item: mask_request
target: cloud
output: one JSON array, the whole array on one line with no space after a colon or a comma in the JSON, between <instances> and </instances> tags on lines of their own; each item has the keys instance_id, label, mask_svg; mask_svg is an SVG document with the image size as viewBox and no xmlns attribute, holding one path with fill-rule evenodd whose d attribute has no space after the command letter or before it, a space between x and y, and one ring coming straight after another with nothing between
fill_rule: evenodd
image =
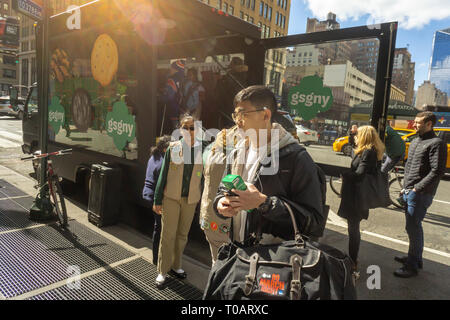
<instances>
[{"instance_id":1,"label":"cloud","mask_svg":"<svg viewBox=\"0 0 450 320\"><path fill-rule=\"evenodd\" d=\"M441 20L450 18L450 0L303 0L308 6L315 17L325 21L327 13L331 11L337 15L337 20L341 22L350 20L358 20L362 18L367 18L367 24L374 24L395 21L399 21L399 27L407 30L414 29L420 29L432 20Z\"/></svg>"}]
</instances>

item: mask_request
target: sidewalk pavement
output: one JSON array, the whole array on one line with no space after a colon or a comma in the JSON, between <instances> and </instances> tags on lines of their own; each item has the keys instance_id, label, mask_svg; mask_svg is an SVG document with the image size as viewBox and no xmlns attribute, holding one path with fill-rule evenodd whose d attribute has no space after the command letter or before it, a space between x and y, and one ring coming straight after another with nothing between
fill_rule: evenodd
<instances>
[{"instance_id":1,"label":"sidewalk pavement","mask_svg":"<svg viewBox=\"0 0 450 320\"><path fill-rule=\"evenodd\" d=\"M407 243L381 235L362 230L359 267L361 272L361 277L357 284L358 299L413 299L450 299L450 254L430 249L424 251L424 268L417 277L409 279L401 279L394 277L393 273L400 265L393 260L394 256L406 254L408 249ZM66 201L69 219L74 219L79 223L147 261L152 262L152 242L150 238L123 224L119 224L102 228L98 228L89 222L87 212L69 201ZM192 243L194 250L186 250L191 256L194 251L197 258L190 257L185 254L183 258L183 267L188 274L187 281L201 291L205 288L209 273L209 266L198 261L205 261L210 255L209 248L203 244ZM319 241L347 252L347 232L345 222L331 211L324 236ZM33 179L25 177L5 167L0 166L0 177L34 198L37 191L34 187L35 183ZM379 278L374 276L379 271ZM199 255L203 259L198 259Z\"/></svg>"}]
</instances>

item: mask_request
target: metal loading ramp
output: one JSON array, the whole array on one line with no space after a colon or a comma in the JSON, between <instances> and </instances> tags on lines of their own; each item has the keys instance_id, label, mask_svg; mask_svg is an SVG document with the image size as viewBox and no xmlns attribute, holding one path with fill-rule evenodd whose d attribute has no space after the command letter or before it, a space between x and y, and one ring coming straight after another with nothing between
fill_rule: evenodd
<instances>
[{"instance_id":1,"label":"metal loading ramp","mask_svg":"<svg viewBox=\"0 0 450 320\"><path fill-rule=\"evenodd\" d=\"M1 179L0 182L0 299L52 300L201 300L202 292L188 283L176 279L169 276L163 289L156 288L154 282L157 275L156 266L134 253L124 248L74 220L69 221L67 230L61 230L56 223L40 224L28 220L28 210L34 199Z\"/></svg>"}]
</instances>

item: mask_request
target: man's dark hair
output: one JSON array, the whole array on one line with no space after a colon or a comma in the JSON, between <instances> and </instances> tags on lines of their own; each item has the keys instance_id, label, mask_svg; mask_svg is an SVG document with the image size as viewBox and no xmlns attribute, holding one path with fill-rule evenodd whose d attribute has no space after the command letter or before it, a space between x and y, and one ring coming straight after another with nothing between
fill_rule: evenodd
<instances>
[{"instance_id":1,"label":"man's dark hair","mask_svg":"<svg viewBox=\"0 0 450 320\"><path fill-rule=\"evenodd\" d=\"M168 148L171 141L171 136L167 135L160 137L158 141L155 146L151 148L151 156L154 156L158 154L161 156L165 155L164 154L164 149L166 149Z\"/></svg>"},{"instance_id":2,"label":"man's dark hair","mask_svg":"<svg viewBox=\"0 0 450 320\"><path fill-rule=\"evenodd\" d=\"M432 112L428 111L424 111L417 114L416 117L423 118L424 118L424 121L425 125L428 121L432 121L432 126L434 127L437 121L436 115Z\"/></svg>"},{"instance_id":3,"label":"man's dark hair","mask_svg":"<svg viewBox=\"0 0 450 320\"><path fill-rule=\"evenodd\" d=\"M277 112L277 104L275 96L271 90L264 86L260 85L254 85L256 86L251 86L244 89L237 93L234 99L234 108L236 108L238 104L245 101L249 101L251 104L257 108L261 108L266 107L271 110L271 123L273 118L273 117Z\"/></svg>"}]
</instances>

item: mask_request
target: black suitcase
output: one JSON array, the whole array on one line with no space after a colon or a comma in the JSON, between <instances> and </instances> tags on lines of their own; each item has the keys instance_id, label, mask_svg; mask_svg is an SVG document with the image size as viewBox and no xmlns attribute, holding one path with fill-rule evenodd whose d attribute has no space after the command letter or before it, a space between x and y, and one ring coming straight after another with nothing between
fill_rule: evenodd
<instances>
[{"instance_id":1,"label":"black suitcase","mask_svg":"<svg viewBox=\"0 0 450 320\"><path fill-rule=\"evenodd\" d=\"M94 164L91 168L91 183L88 206L88 220L96 226L101 227L117 223L120 212L120 204L121 192L120 188L121 184L121 170L118 168L113 168L98 164Z\"/></svg>"}]
</instances>

